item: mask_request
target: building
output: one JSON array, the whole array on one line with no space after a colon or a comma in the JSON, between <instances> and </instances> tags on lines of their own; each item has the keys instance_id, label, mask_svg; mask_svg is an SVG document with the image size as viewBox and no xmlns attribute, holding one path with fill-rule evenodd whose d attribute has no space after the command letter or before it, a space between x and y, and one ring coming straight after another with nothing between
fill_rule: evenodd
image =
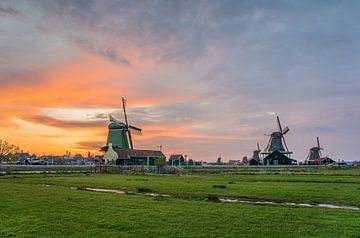
<instances>
[{"instance_id":1,"label":"building","mask_svg":"<svg viewBox=\"0 0 360 238\"><path fill-rule=\"evenodd\" d=\"M323 165L336 164L336 162L332 159L328 157L320 157L322 158L318 158L310 162L310 164L315 165Z\"/></svg>"},{"instance_id":2,"label":"building","mask_svg":"<svg viewBox=\"0 0 360 238\"><path fill-rule=\"evenodd\" d=\"M267 155L263 160L263 164L266 165L296 165L297 163L297 161L288 157L279 151L277 150L275 151L274 151L270 154Z\"/></svg>"},{"instance_id":3,"label":"building","mask_svg":"<svg viewBox=\"0 0 360 238\"><path fill-rule=\"evenodd\" d=\"M185 164L185 159L183 155L181 154L174 154L169 157L169 165L176 166L180 166ZM189 164L190 161L186 161L189 162L186 164L190 165L193 165L194 163L191 159L191 162L193 163Z\"/></svg>"}]
</instances>

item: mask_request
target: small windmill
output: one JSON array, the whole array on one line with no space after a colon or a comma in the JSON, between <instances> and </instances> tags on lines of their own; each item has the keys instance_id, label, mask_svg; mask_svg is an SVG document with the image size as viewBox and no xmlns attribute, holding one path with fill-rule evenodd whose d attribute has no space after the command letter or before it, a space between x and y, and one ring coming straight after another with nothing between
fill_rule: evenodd
<instances>
[{"instance_id":1,"label":"small windmill","mask_svg":"<svg viewBox=\"0 0 360 238\"><path fill-rule=\"evenodd\" d=\"M141 135L142 129L139 128L131 125L129 125L126 112L126 102L125 98L122 98L123 109L124 115L125 123L116 118L113 114L110 114L110 123L108 127L109 128L109 132L107 140L107 144L112 143L113 146L120 148L130 149L134 149L133 147L133 143L131 133L138 134L136 135Z\"/></svg>"},{"instance_id":2,"label":"small windmill","mask_svg":"<svg viewBox=\"0 0 360 238\"><path fill-rule=\"evenodd\" d=\"M255 150L253 151L253 155L251 159L249 161L249 165L260 165L261 163L260 155L261 151L259 144L258 142L257 144L257 150Z\"/></svg>"},{"instance_id":3,"label":"small windmill","mask_svg":"<svg viewBox=\"0 0 360 238\"><path fill-rule=\"evenodd\" d=\"M311 161L313 161L317 159L322 158L321 150L323 150L323 148L321 148L319 140L319 137L317 137L317 146L311 148L309 152L307 159L306 157L306 162Z\"/></svg>"},{"instance_id":4,"label":"small windmill","mask_svg":"<svg viewBox=\"0 0 360 238\"><path fill-rule=\"evenodd\" d=\"M253 153L253 159L257 159L255 160L260 161L260 156L261 150L258 142L257 144L257 150L254 150Z\"/></svg>"}]
</instances>

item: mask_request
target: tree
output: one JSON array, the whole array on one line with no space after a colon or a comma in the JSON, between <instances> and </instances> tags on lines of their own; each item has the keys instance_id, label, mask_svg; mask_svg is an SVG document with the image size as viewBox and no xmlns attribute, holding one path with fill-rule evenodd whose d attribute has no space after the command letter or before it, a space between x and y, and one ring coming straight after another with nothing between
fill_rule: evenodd
<instances>
[{"instance_id":1,"label":"tree","mask_svg":"<svg viewBox=\"0 0 360 238\"><path fill-rule=\"evenodd\" d=\"M160 172L166 165L166 159L164 158L159 158L155 160L155 165Z\"/></svg>"},{"instance_id":2,"label":"tree","mask_svg":"<svg viewBox=\"0 0 360 238\"><path fill-rule=\"evenodd\" d=\"M0 140L0 164L1 164L3 160L7 158L13 154L17 153L19 151L19 147L15 145L11 144L4 140Z\"/></svg>"}]
</instances>

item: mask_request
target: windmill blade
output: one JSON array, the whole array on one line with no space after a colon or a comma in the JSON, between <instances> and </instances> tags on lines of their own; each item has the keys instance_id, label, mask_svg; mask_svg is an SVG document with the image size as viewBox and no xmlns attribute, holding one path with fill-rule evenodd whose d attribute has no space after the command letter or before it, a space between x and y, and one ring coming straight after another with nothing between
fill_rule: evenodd
<instances>
[{"instance_id":1,"label":"windmill blade","mask_svg":"<svg viewBox=\"0 0 360 238\"><path fill-rule=\"evenodd\" d=\"M280 121L279 116L277 116L277 121L279 133L280 131L282 133L283 132L282 129Z\"/></svg>"},{"instance_id":2,"label":"windmill blade","mask_svg":"<svg viewBox=\"0 0 360 238\"><path fill-rule=\"evenodd\" d=\"M317 144L318 148L322 148L320 146L319 137L317 137Z\"/></svg>"},{"instance_id":3,"label":"windmill blade","mask_svg":"<svg viewBox=\"0 0 360 238\"><path fill-rule=\"evenodd\" d=\"M282 132L283 136L284 135L288 132L289 132L290 129L286 126Z\"/></svg>"},{"instance_id":4,"label":"windmill blade","mask_svg":"<svg viewBox=\"0 0 360 238\"><path fill-rule=\"evenodd\" d=\"M126 111L126 100L123 96L122 99L123 109L125 121L127 128L129 128L129 127ZM133 149L133 144L131 135L131 131L129 129L128 132L128 137L130 144L130 148Z\"/></svg>"},{"instance_id":5,"label":"windmill blade","mask_svg":"<svg viewBox=\"0 0 360 238\"><path fill-rule=\"evenodd\" d=\"M258 142L257 145L258 151L262 151L261 150Z\"/></svg>"},{"instance_id":6,"label":"windmill blade","mask_svg":"<svg viewBox=\"0 0 360 238\"><path fill-rule=\"evenodd\" d=\"M129 125L129 128L132 133L138 135L142 135L142 129L139 128L131 125Z\"/></svg>"}]
</instances>

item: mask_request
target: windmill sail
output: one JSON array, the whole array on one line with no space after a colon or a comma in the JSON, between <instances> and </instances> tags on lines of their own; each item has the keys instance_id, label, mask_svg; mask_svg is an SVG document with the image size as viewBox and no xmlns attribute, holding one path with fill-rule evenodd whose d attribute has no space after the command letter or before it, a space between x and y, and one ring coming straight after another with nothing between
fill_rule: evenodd
<instances>
[{"instance_id":1,"label":"windmill sail","mask_svg":"<svg viewBox=\"0 0 360 238\"><path fill-rule=\"evenodd\" d=\"M283 135L287 133L287 131L288 133L290 129L286 126L283 130L283 132L282 130Z\"/></svg>"},{"instance_id":2,"label":"windmill sail","mask_svg":"<svg viewBox=\"0 0 360 238\"><path fill-rule=\"evenodd\" d=\"M142 135L142 129L136 127L131 125L129 125L129 130L130 128L131 133L138 135Z\"/></svg>"}]
</instances>

